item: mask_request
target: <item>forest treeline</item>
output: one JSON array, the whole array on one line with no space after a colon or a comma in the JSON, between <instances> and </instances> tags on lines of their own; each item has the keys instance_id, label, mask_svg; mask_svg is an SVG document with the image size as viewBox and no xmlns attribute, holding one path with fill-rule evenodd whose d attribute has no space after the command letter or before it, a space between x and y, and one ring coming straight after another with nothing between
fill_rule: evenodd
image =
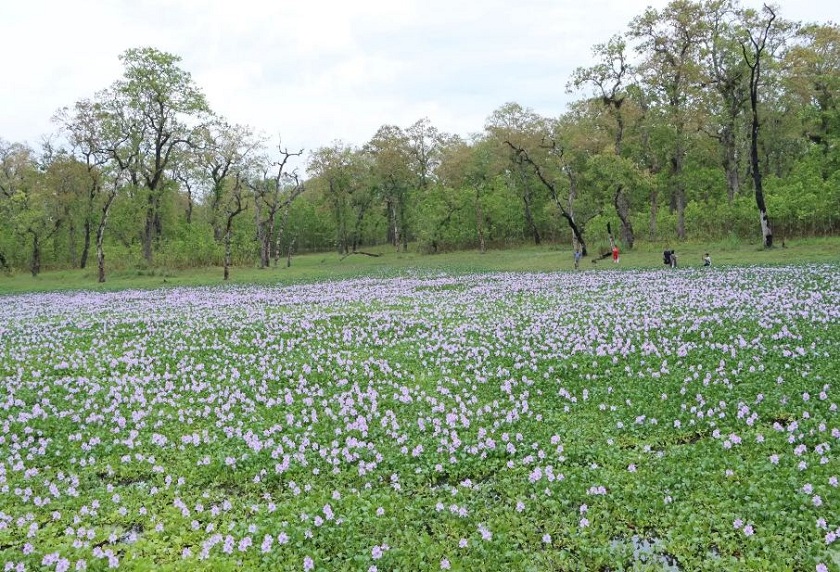
<instances>
[{"instance_id":1,"label":"forest treeline","mask_svg":"<svg viewBox=\"0 0 840 572\"><path fill-rule=\"evenodd\" d=\"M608 222L625 249L638 240L753 238L768 247L785 237L836 233L840 228L840 27L834 23L804 24L786 20L779 8L746 9L734 0L674 1L661 10L649 9L632 20L624 31L592 47L593 65L576 69L565 87L578 97L560 117L544 117L514 102L492 111L480 131L468 138L439 131L427 118L408 126L384 125L361 147L340 142L308 151L261 135L255 127L232 124L216 114L177 56L151 48L130 49L121 55L124 74L110 86L55 112L55 132L36 147L0 139L0 267L37 273L46 268L85 268L97 263L99 280L105 281L105 254L111 267L223 265L226 278L230 264L282 265L293 252L333 250L344 256L383 243L405 251L410 243L426 253L457 249L485 249L527 242L570 242L585 250L604 241Z\"/></svg>"}]
</instances>

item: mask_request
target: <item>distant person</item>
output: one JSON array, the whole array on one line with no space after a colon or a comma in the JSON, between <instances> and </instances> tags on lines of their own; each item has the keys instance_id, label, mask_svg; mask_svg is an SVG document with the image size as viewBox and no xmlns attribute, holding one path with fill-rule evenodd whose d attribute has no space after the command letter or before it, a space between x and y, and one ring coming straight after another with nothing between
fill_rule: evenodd
<instances>
[{"instance_id":1,"label":"distant person","mask_svg":"<svg viewBox=\"0 0 840 572\"><path fill-rule=\"evenodd\" d=\"M617 244L613 244L612 250L612 254L613 262L617 264L619 263L619 250Z\"/></svg>"},{"instance_id":2,"label":"distant person","mask_svg":"<svg viewBox=\"0 0 840 572\"><path fill-rule=\"evenodd\" d=\"M573 255L574 257L574 268L578 270L580 262L582 256L582 252L580 248L575 248Z\"/></svg>"},{"instance_id":3,"label":"distant person","mask_svg":"<svg viewBox=\"0 0 840 572\"><path fill-rule=\"evenodd\" d=\"M675 251L671 249L671 257L670 255L671 263L671 268L677 268L677 256Z\"/></svg>"},{"instance_id":4,"label":"distant person","mask_svg":"<svg viewBox=\"0 0 840 572\"><path fill-rule=\"evenodd\" d=\"M711 265L711 261L709 253L708 252L704 254L703 261L703 266L706 267L710 267Z\"/></svg>"},{"instance_id":5,"label":"distant person","mask_svg":"<svg viewBox=\"0 0 840 572\"><path fill-rule=\"evenodd\" d=\"M663 253L663 261L664 265L669 266L671 266L671 259L673 251L669 249L666 249Z\"/></svg>"}]
</instances>

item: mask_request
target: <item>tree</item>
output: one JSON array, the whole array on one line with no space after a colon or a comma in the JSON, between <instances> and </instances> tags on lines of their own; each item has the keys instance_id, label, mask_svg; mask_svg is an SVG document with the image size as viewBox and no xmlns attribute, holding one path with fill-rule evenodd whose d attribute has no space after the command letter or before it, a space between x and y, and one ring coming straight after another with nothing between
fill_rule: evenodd
<instances>
[{"instance_id":1,"label":"tree","mask_svg":"<svg viewBox=\"0 0 840 572\"><path fill-rule=\"evenodd\" d=\"M22 198L34 167L32 151L29 147L19 143L9 143L0 138L0 217L9 224L8 229L16 231L15 219L21 207ZM0 265L7 271L11 271L11 253L15 252L17 245L11 241L11 233L1 233L0 239L5 239L0 242Z\"/></svg>"},{"instance_id":2,"label":"tree","mask_svg":"<svg viewBox=\"0 0 840 572\"><path fill-rule=\"evenodd\" d=\"M414 183L423 189L427 184L431 150L427 146L437 144L426 141L431 130L425 123L419 122L414 126L415 130L413 142L399 127L391 125L382 125L365 147L365 151L373 159L372 170L373 183L384 204L388 222L387 239L395 248L402 247L403 251L407 250L408 241L407 222L409 191L412 185L412 162L417 168L417 178Z\"/></svg>"},{"instance_id":3,"label":"tree","mask_svg":"<svg viewBox=\"0 0 840 572\"><path fill-rule=\"evenodd\" d=\"M62 149L54 150L48 142L43 156L41 168L45 186L51 190L50 201L55 203L55 209L62 221L60 232L55 235L53 241L54 256L56 263L66 260L74 267L79 267L78 236L79 228L84 226L86 200L89 184L89 177L86 167L74 156Z\"/></svg>"},{"instance_id":4,"label":"tree","mask_svg":"<svg viewBox=\"0 0 840 572\"><path fill-rule=\"evenodd\" d=\"M516 103L508 103L493 112L486 122L485 130L494 137L503 148L508 148L511 168L508 172L508 181L511 187L521 198L526 226L536 245L541 243L542 238L534 216L538 199L530 182L529 174L530 166L518 149L534 148L538 146L545 131L545 120L531 110Z\"/></svg>"},{"instance_id":5,"label":"tree","mask_svg":"<svg viewBox=\"0 0 840 572\"><path fill-rule=\"evenodd\" d=\"M791 108L798 111L804 137L818 147L823 156L823 179L840 169L840 94L840 25L829 23L824 25L811 24L803 27L798 31L796 43L784 54L785 87L793 102Z\"/></svg>"},{"instance_id":6,"label":"tree","mask_svg":"<svg viewBox=\"0 0 840 572\"><path fill-rule=\"evenodd\" d=\"M773 245L773 234L765 201L759 153L759 132L760 128L759 109L759 93L762 77L762 64L767 57L771 57L775 50L783 40L779 32L786 26L776 22L776 14L773 8L765 4L760 15L753 10L747 10L743 13L745 22L745 34L741 44L744 61L749 69L749 95L751 115L750 149L751 172L753 180L756 204L758 208L764 247L770 249Z\"/></svg>"},{"instance_id":7,"label":"tree","mask_svg":"<svg viewBox=\"0 0 840 572\"><path fill-rule=\"evenodd\" d=\"M580 228L576 223L573 215L563 204L558 187L546 174L544 168L534 160L525 148L517 145L506 139L505 143L513 150L523 163L532 167L538 178L549 192L561 215L567 222L574 235L574 239L580 247L583 256L587 256L587 249L583 234ZM563 154L563 149L552 142L551 149L552 154L562 158Z\"/></svg>"},{"instance_id":8,"label":"tree","mask_svg":"<svg viewBox=\"0 0 840 572\"><path fill-rule=\"evenodd\" d=\"M97 272L99 284L106 282L105 263L104 238L110 212L113 203L124 183L121 172L117 171L111 173L100 203L100 214L96 232Z\"/></svg>"},{"instance_id":9,"label":"tree","mask_svg":"<svg viewBox=\"0 0 840 572\"><path fill-rule=\"evenodd\" d=\"M339 254L346 255L357 251L362 239L363 221L374 201L374 196L370 182L371 162L370 157L337 140L332 146L318 148L310 154L308 168L319 187L333 216L336 230L336 247Z\"/></svg>"},{"instance_id":10,"label":"tree","mask_svg":"<svg viewBox=\"0 0 840 572\"><path fill-rule=\"evenodd\" d=\"M704 131L719 143L721 151L721 162L727 182L727 196L730 206L741 187L741 143L743 138L739 136L741 118L748 100L747 69L742 58L738 35L739 24L737 19L739 7L736 0L708 0L704 5L709 30L703 41L704 49L703 64L705 77L701 80L703 87L712 87L704 92L705 99L710 100L709 109L711 121Z\"/></svg>"},{"instance_id":11,"label":"tree","mask_svg":"<svg viewBox=\"0 0 840 572\"><path fill-rule=\"evenodd\" d=\"M242 125L231 125L222 118L217 117L195 129L189 150L192 160L207 191L212 225L215 239L220 242L223 238L227 216L227 207L224 203L227 182L247 169L250 161L262 142L253 132L250 127Z\"/></svg>"},{"instance_id":12,"label":"tree","mask_svg":"<svg viewBox=\"0 0 840 572\"><path fill-rule=\"evenodd\" d=\"M251 179L249 184L254 194L257 213L258 239L260 246L260 268L267 268L270 264L272 244L274 248L274 266L278 267L284 233L287 226L291 204L305 189L295 168L290 170L290 159L302 156L304 149L292 153L278 142L279 159L272 161L264 157L257 161L262 164L259 174ZM282 211L279 228L276 228L276 215ZM265 209L265 217L261 216Z\"/></svg>"},{"instance_id":13,"label":"tree","mask_svg":"<svg viewBox=\"0 0 840 572\"><path fill-rule=\"evenodd\" d=\"M623 108L627 96L626 85L632 70L627 58L625 40L620 36L613 36L607 43L595 45L592 52L600 61L592 67L575 69L571 83L576 89L585 84L592 84L596 91L596 96L615 122L614 149L615 157L621 157L625 128L625 120ZM630 218L631 205L624 183L614 184L613 203L621 223L622 239L627 248L633 248L635 236ZM571 216L573 216L571 200L569 206Z\"/></svg>"},{"instance_id":14,"label":"tree","mask_svg":"<svg viewBox=\"0 0 840 572\"><path fill-rule=\"evenodd\" d=\"M484 204L486 195L490 189L494 178L501 170L494 152L494 142L484 137L474 137L471 142L455 139L449 141L442 154L442 160L439 167L440 183L452 193L465 190L469 195L473 211L472 216L475 222L475 239L482 254L486 252L488 217ZM451 218L452 210L458 207L450 207L447 218Z\"/></svg>"},{"instance_id":15,"label":"tree","mask_svg":"<svg viewBox=\"0 0 840 572\"><path fill-rule=\"evenodd\" d=\"M223 210L225 217L225 223L223 239L224 247L224 261L223 280L229 280L231 261L232 263L232 243L233 221L238 216L246 209L246 205L244 201L244 191L245 187L243 173L239 171L234 173L230 190L225 195L223 201Z\"/></svg>"},{"instance_id":16,"label":"tree","mask_svg":"<svg viewBox=\"0 0 840 572\"><path fill-rule=\"evenodd\" d=\"M651 97L664 112L664 120L670 132L669 173L672 207L677 213L677 236L682 239L686 237L685 224L686 191L683 176L683 169L688 146L689 125L693 118L690 106L696 97L691 88L697 84L698 70L698 50L705 33L701 6L688 0L672 0L661 12L650 8L631 22L629 36L639 42L635 49L646 58L640 65L643 80L650 90Z\"/></svg>"},{"instance_id":17,"label":"tree","mask_svg":"<svg viewBox=\"0 0 840 572\"><path fill-rule=\"evenodd\" d=\"M127 137L123 144L124 149L114 150L114 157L121 157L121 168L133 171L132 177L138 179L146 192L145 220L142 234L143 254L147 262L152 263L154 241L163 232L160 211L163 194L169 187L166 175L179 150L195 145L195 125L191 128L189 123L201 122L210 111L204 95L194 83L190 74L179 67L180 57L152 48L133 48L119 56L124 66L123 78L117 81L108 92L111 102L111 119Z\"/></svg>"},{"instance_id":18,"label":"tree","mask_svg":"<svg viewBox=\"0 0 840 572\"><path fill-rule=\"evenodd\" d=\"M126 124L124 109L118 106L112 92L106 90L99 93L95 100L81 99L72 108L64 108L57 113L54 119L65 133L70 146L70 151L85 168L86 187L84 215L84 245L80 267L86 267L93 225L96 221L95 243L97 259L98 281L102 283L106 282L104 239L111 208L120 190L127 185L138 186L140 182L139 158L131 144L134 133L130 130L123 130Z\"/></svg>"},{"instance_id":19,"label":"tree","mask_svg":"<svg viewBox=\"0 0 840 572\"><path fill-rule=\"evenodd\" d=\"M81 99L71 108L62 108L52 119L66 135L70 147L68 152L84 166L86 183L83 201L83 245L79 265L82 269L86 268L90 250L93 228L103 183L102 170L113 157L109 148L108 136L112 136L111 148L118 146L124 135L117 134L105 117L102 104L88 99ZM112 128L110 133L106 132L108 127Z\"/></svg>"},{"instance_id":20,"label":"tree","mask_svg":"<svg viewBox=\"0 0 840 572\"><path fill-rule=\"evenodd\" d=\"M411 158L411 167L416 177L416 184L418 189L425 190L434 177L434 171L440 160L440 147L444 136L433 126L428 118L422 118L405 130L405 136L409 147Z\"/></svg>"},{"instance_id":21,"label":"tree","mask_svg":"<svg viewBox=\"0 0 840 572\"><path fill-rule=\"evenodd\" d=\"M42 255L44 243L55 235L63 223L62 210L53 190L48 183L47 177L34 153L29 147L22 145L11 145L2 150L2 177L0 177L0 191L3 195L8 220L13 231L23 242L28 242L30 247L29 270L34 278L39 275L42 265Z\"/></svg>"}]
</instances>

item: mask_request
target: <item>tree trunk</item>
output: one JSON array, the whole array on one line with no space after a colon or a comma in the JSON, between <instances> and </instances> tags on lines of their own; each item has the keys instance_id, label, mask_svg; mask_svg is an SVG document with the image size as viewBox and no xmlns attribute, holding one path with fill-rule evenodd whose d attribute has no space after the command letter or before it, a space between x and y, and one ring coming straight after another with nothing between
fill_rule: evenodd
<instances>
[{"instance_id":1,"label":"tree trunk","mask_svg":"<svg viewBox=\"0 0 840 572\"><path fill-rule=\"evenodd\" d=\"M567 221L573 233L574 240L576 240L578 245L580 245L581 251L582 256L588 256L587 247L580 229L577 225L574 219L570 214L563 210L561 214Z\"/></svg>"},{"instance_id":2,"label":"tree trunk","mask_svg":"<svg viewBox=\"0 0 840 572\"><path fill-rule=\"evenodd\" d=\"M33 246L30 270L33 277L37 277L41 269L41 255L40 238L38 234L30 231L33 238Z\"/></svg>"},{"instance_id":3,"label":"tree trunk","mask_svg":"<svg viewBox=\"0 0 840 572\"><path fill-rule=\"evenodd\" d=\"M287 227L290 209L290 205L286 205L284 208L279 227L276 235L275 252L275 259L274 263L276 268L278 266L280 257L282 252L282 242L284 238L286 227Z\"/></svg>"},{"instance_id":4,"label":"tree trunk","mask_svg":"<svg viewBox=\"0 0 840 572\"><path fill-rule=\"evenodd\" d=\"M677 217L677 235L680 240L686 239L685 222L685 212L686 202L685 185L682 179L683 168L684 148L682 140L682 126L680 125L680 130L678 134L678 139L674 154L671 161L672 171L671 170L673 188L672 201L672 212L676 209Z\"/></svg>"},{"instance_id":5,"label":"tree trunk","mask_svg":"<svg viewBox=\"0 0 840 572\"><path fill-rule=\"evenodd\" d=\"M193 205L193 198L192 193L190 189L188 189L187 194L188 203L187 204L186 217L186 221L187 225L191 225L192 221Z\"/></svg>"},{"instance_id":6,"label":"tree trunk","mask_svg":"<svg viewBox=\"0 0 840 572\"><path fill-rule=\"evenodd\" d=\"M68 252L71 264L75 268L77 264L77 252L76 231L76 227L72 219L70 221L68 231Z\"/></svg>"},{"instance_id":7,"label":"tree trunk","mask_svg":"<svg viewBox=\"0 0 840 572\"><path fill-rule=\"evenodd\" d=\"M759 211L761 230L763 238L763 244L765 248L772 248L773 244L773 235L765 202L763 191L763 182L760 167L758 144L759 140L759 118L757 106L758 104L757 89L759 64L757 62L754 70L755 78L753 81L755 85L751 90L751 106L752 114L751 137L751 167L755 193L756 204Z\"/></svg>"},{"instance_id":8,"label":"tree trunk","mask_svg":"<svg viewBox=\"0 0 840 572\"><path fill-rule=\"evenodd\" d=\"M346 218L343 214L339 216L337 227L338 233L338 243L337 247L339 255L344 255L348 253L348 247L349 243L346 222Z\"/></svg>"},{"instance_id":9,"label":"tree trunk","mask_svg":"<svg viewBox=\"0 0 840 572\"><path fill-rule=\"evenodd\" d=\"M392 212L391 217L393 221L393 232L394 240L393 245L398 252L402 240L400 224L399 218L397 212L397 207L394 201L391 205Z\"/></svg>"},{"instance_id":10,"label":"tree trunk","mask_svg":"<svg viewBox=\"0 0 840 572\"><path fill-rule=\"evenodd\" d=\"M257 227L262 228L261 232L260 253L260 268L269 268L271 261L271 247L273 242L275 221L276 213L276 209L270 209L268 218ZM275 258L278 252L275 249Z\"/></svg>"},{"instance_id":11,"label":"tree trunk","mask_svg":"<svg viewBox=\"0 0 840 572\"><path fill-rule=\"evenodd\" d=\"M351 252L356 252L361 243L361 228L365 211L364 209L359 209L361 210L357 213L356 220L354 226L352 238L352 248Z\"/></svg>"},{"instance_id":12,"label":"tree trunk","mask_svg":"<svg viewBox=\"0 0 840 572\"><path fill-rule=\"evenodd\" d=\"M105 227L104 222L100 222L97 230L96 245L98 272L98 282L103 284L106 280L105 267L105 256L103 247L104 229Z\"/></svg>"},{"instance_id":13,"label":"tree trunk","mask_svg":"<svg viewBox=\"0 0 840 572\"><path fill-rule=\"evenodd\" d=\"M408 238L407 226L405 218L405 206L401 201L400 206L398 211L398 215L400 224L400 235L402 247L402 252L407 252Z\"/></svg>"},{"instance_id":14,"label":"tree trunk","mask_svg":"<svg viewBox=\"0 0 840 572\"><path fill-rule=\"evenodd\" d=\"M232 259L232 224L235 217L245 210L242 204L240 181L237 176L235 202L235 209L229 208L227 212L226 222L224 236L224 267L223 278L226 282L229 278L229 270Z\"/></svg>"},{"instance_id":15,"label":"tree trunk","mask_svg":"<svg viewBox=\"0 0 840 572\"><path fill-rule=\"evenodd\" d=\"M484 218L482 206L480 198L480 189L476 188L475 200L476 202L476 217L477 233L480 253L483 254L486 252L486 248L484 228Z\"/></svg>"},{"instance_id":16,"label":"tree trunk","mask_svg":"<svg viewBox=\"0 0 840 572\"><path fill-rule=\"evenodd\" d=\"M287 262L286 266L288 269L291 265L292 254L295 242L294 238L290 241L287 253Z\"/></svg>"},{"instance_id":17,"label":"tree trunk","mask_svg":"<svg viewBox=\"0 0 840 572\"><path fill-rule=\"evenodd\" d=\"M574 219L574 201L577 195L577 180L571 169L567 168L564 170L569 181L569 192L567 202L567 211L570 218ZM572 245L574 250L577 251L581 246L574 231L572 231Z\"/></svg>"},{"instance_id":18,"label":"tree trunk","mask_svg":"<svg viewBox=\"0 0 840 572\"><path fill-rule=\"evenodd\" d=\"M222 189L220 184L215 184L212 191L211 197L211 214L214 239L217 243L222 242L223 236L223 229L220 223L220 215L219 210L221 206L222 194Z\"/></svg>"},{"instance_id":19,"label":"tree trunk","mask_svg":"<svg viewBox=\"0 0 840 572\"><path fill-rule=\"evenodd\" d=\"M104 260L105 256L103 247L105 230L110 209L117 192L113 191L107 198L102 210L102 215L96 231L96 244L98 271L98 282L103 284L106 280Z\"/></svg>"},{"instance_id":20,"label":"tree trunk","mask_svg":"<svg viewBox=\"0 0 840 572\"><path fill-rule=\"evenodd\" d=\"M651 190L650 201L650 208L649 231L649 241L655 241L657 236L658 195L658 190Z\"/></svg>"},{"instance_id":21,"label":"tree trunk","mask_svg":"<svg viewBox=\"0 0 840 572\"><path fill-rule=\"evenodd\" d=\"M524 212L528 229L533 237L535 245L541 245L541 237L532 215L530 201L530 194L526 190L523 194Z\"/></svg>"},{"instance_id":22,"label":"tree trunk","mask_svg":"<svg viewBox=\"0 0 840 572\"><path fill-rule=\"evenodd\" d=\"M750 152L751 166L756 202L760 217L760 221L764 248L771 248L773 244L773 235L764 198L758 148L760 126L758 108L759 99L758 92L761 74L761 59L769 32L776 15L772 8L765 4L764 8L770 15L763 30L763 34L757 39L750 31L749 38L754 51L752 60L747 53L746 44L742 42L742 50L745 62L750 70L749 90L750 94L751 122L751 143Z\"/></svg>"},{"instance_id":23,"label":"tree trunk","mask_svg":"<svg viewBox=\"0 0 840 572\"><path fill-rule=\"evenodd\" d=\"M143 254L144 258L148 264L151 264L153 259L153 252L152 247L155 231L155 212L154 199L152 191L149 191L144 227L142 239L143 239Z\"/></svg>"},{"instance_id":24,"label":"tree trunk","mask_svg":"<svg viewBox=\"0 0 840 572\"><path fill-rule=\"evenodd\" d=\"M89 252L91 241L91 223L89 215L85 220L84 227L84 236L83 247L80 262L80 269L85 269L86 268Z\"/></svg>"},{"instance_id":25,"label":"tree trunk","mask_svg":"<svg viewBox=\"0 0 840 572\"><path fill-rule=\"evenodd\" d=\"M727 123L724 127L721 139L723 158L723 165L727 183L727 197L729 206L733 203L735 196L740 192L740 180L737 156L737 145L736 141L734 121Z\"/></svg>"},{"instance_id":26,"label":"tree trunk","mask_svg":"<svg viewBox=\"0 0 840 572\"><path fill-rule=\"evenodd\" d=\"M262 201L260 195L255 191L255 211L254 215L255 231L255 239L259 247L260 269L265 268L265 256L264 258L265 243L266 223L262 219L261 215L262 209Z\"/></svg>"},{"instance_id":27,"label":"tree trunk","mask_svg":"<svg viewBox=\"0 0 840 572\"><path fill-rule=\"evenodd\" d=\"M103 284L106 280L105 267L105 257L104 250L101 243L98 240L96 248L97 252L98 274L98 282Z\"/></svg>"},{"instance_id":28,"label":"tree trunk","mask_svg":"<svg viewBox=\"0 0 840 572\"><path fill-rule=\"evenodd\" d=\"M232 226L229 219L224 236L224 245L225 249L224 254L224 261L223 280L229 280L229 268L231 264L232 255L231 236L231 228Z\"/></svg>"},{"instance_id":29,"label":"tree trunk","mask_svg":"<svg viewBox=\"0 0 840 572\"><path fill-rule=\"evenodd\" d=\"M614 196L614 204L619 218L621 222L621 239L626 249L633 249L635 238L630 218L630 208L629 201L626 196L623 186L619 185Z\"/></svg>"},{"instance_id":30,"label":"tree trunk","mask_svg":"<svg viewBox=\"0 0 840 572\"><path fill-rule=\"evenodd\" d=\"M684 240L686 237L685 222L685 212L686 202L685 191L681 183L678 188L677 197L677 235L679 239Z\"/></svg>"},{"instance_id":31,"label":"tree trunk","mask_svg":"<svg viewBox=\"0 0 840 572\"><path fill-rule=\"evenodd\" d=\"M393 202L389 197L386 201L386 212L387 222L386 241L394 247L396 248L398 243L396 228L397 224Z\"/></svg>"}]
</instances>

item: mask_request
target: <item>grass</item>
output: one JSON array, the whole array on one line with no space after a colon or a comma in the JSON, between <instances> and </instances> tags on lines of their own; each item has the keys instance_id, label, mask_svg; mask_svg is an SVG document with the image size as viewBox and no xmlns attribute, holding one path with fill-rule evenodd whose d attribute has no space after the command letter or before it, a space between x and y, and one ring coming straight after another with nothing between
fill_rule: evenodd
<instances>
[{"instance_id":1,"label":"grass","mask_svg":"<svg viewBox=\"0 0 840 572\"><path fill-rule=\"evenodd\" d=\"M529 246L505 250L491 250L482 255L476 251L461 251L427 256L413 251L402 253L388 247L379 247L366 250L381 255L375 258L357 254L344 258L333 252L308 254L294 257L290 268L259 269L252 267L237 267L232 269L230 282L236 284L290 284L371 276L388 277L403 275L408 271L441 272L458 275L486 272L541 272L574 269L569 246L546 245L541 247ZM789 240L782 246L766 250L757 245L733 242L672 244L640 242L634 250L622 253L619 268L663 268L662 251L666 248L676 249L681 267L699 266L704 252L710 252L714 266L773 265L840 261L840 237ZM126 289L147 289L176 286L202 286L222 283L222 269L217 267L186 269L157 268L148 270L127 269L110 271L105 284L98 284L94 267L83 270L61 270L45 272L36 277L24 272L0 276L0 294L72 290L108 291ZM589 271L617 268L608 258L593 264L591 258L582 260L581 271ZM598 254L599 245L592 245L590 254Z\"/></svg>"}]
</instances>

